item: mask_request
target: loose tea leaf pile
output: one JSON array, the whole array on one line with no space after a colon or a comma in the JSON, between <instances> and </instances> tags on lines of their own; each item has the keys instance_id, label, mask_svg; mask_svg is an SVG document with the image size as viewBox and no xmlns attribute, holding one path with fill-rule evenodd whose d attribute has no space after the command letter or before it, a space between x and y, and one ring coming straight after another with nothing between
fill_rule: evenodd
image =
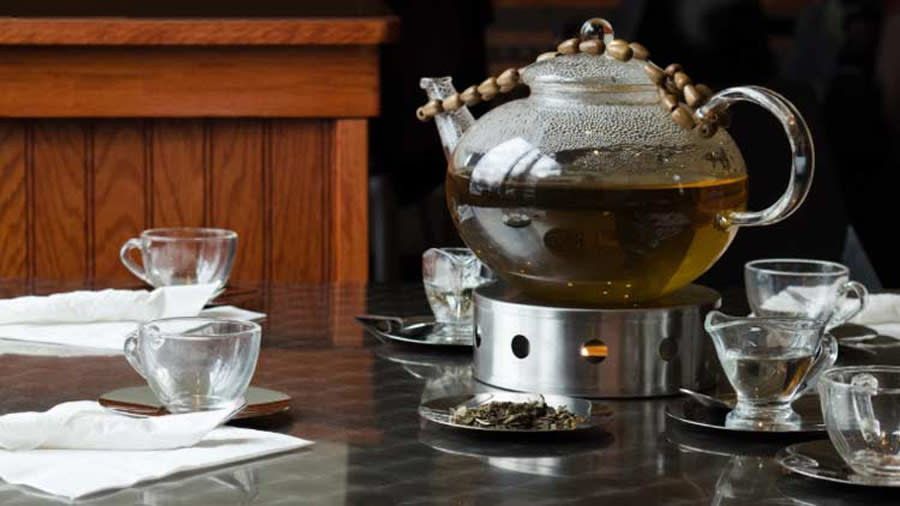
<instances>
[{"instance_id":1,"label":"loose tea leaf pile","mask_svg":"<svg viewBox=\"0 0 900 506\"><path fill-rule=\"evenodd\" d=\"M491 402L475 407L465 407L451 408L451 419L453 423L470 426L506 430L571 430L576 428L576 424L585 421L582 417L575 415L563 406L555 408L547 405L542 398L540 401L524 402Z\"/></svg>"}]
</instances>

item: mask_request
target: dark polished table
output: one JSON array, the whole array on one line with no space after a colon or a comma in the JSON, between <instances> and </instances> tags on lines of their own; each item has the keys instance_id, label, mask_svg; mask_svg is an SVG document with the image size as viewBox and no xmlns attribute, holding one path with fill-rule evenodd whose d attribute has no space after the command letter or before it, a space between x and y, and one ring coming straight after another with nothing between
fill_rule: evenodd
<instances>
[{"instance_id":1,"label":"dark polished table","mask_svg":"<svg viewBox=\"0 0 900 506\"><path fill-rule=\"evenodd\" d=\"M879 493L817 482L783 473L770 456L790 441L760 438L738 438L700 432L666 420L663 409L673 399L601 401L613 409L614 416L604 429L573 438L496 438L472 437L421 422L416 411L421 400L473 388L467 353L433 353L413 348L379 344L351 319L357 313L421 314L428 309L419 286L318 285L235 290L224 298L247 308L265 311L263 347L253 384L289 393L294 398L289 413L238 423L242 426L288 433L317 442L308 449L236 465L177 476L125 490L89 497L80 502L93 505L267 504L362 505L626 505L789 504L804 505L899 504L900 494ZM121 356L58 356L53 347L0 343L0 414L26 410L44 410L63 401L95 398L106 391L143 382ZM0 481L0 505L55 504L57 500ZM0 296L51 291L53 286L0 286Z\"/></svg>"}]
</instances>

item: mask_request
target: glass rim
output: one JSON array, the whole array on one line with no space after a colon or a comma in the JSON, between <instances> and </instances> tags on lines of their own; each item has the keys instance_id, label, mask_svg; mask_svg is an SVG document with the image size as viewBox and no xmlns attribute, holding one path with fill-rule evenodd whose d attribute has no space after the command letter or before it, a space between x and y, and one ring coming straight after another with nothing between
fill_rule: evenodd
<instances>
[{"instance_id":1,"label":"glass rim","mask_svg":"<svg viewBox=\"0 0 900 506\"><path fill-rule=\"evenodd\" d=\"M824 384L858 392L870 393L874 390L875 394L900 394L900 387L877 387L873 388L860 385L853 385L844 381L838 380L832 376L839 374L872 373L887 373L900 375L900 366L882 365L859 365L857 366L849 366L833 367L825 371L818 380Z\"/></svg>"},{"instance_id":2,"label":"glass rim","mask_svg":"<svg viewBox=\"0 0 900 506\"><path fill-rule=\"evenodd\" d=\"M759 259L750 261L745 264L745 270L786 276L836 276L849 275L849 268L843 264L834 261L810 259L790 258L770 258L768 259ZM831 272L806 272L788 271L779 269L760 267L761 264L766 264L769 263L790 263L808 265L818 265L836 268L836 270Z\"/></svg>"},{"instance_id":3,"label":"glass rim","mask_svg":"<svg viewBox=\"0 0 900 506\"><path fill-rule=\"evenodd\" d=\"M199 241L236 239L238 235L234 230L208 227L159 227L145 230L141 232L141 237L159 241ZM169 235L176 232L188 232L196 234L183 236Z\"/></svg>"},{"instance_id":4,"label":"glass rim","mask_svg":"<svg viewBox=\"0 0 900 506\"><path fill-rule=\"evenodd\" d=\"M775 316L771 317L765 316L737 316L728 314L718 310L714 310L707 314L706 321L710 321L714 315L724 316L728 320L718 323L710 323L709 328L716 329L727 328L732 326L743 325L756 321L763 322L769 322L787 324L803 323L808 324L810 330L817 329L821 329L826 334L825 327L827 320L798 316Z\"/></svg>"},{"instance_id":5,"label":"glass rim","mask_svg":"<svg viewBox=\"0 0 900 506\"><path fill-rule=\"evenodd\" d=\"M231 338L245 334L261 334L261 327L258 323L247 320L240 320L224 318L195 316L197 317L175 317L161 318L147 321L140 324L137 331L138 334L148 326L163 323L169 323L178 321L195 322L199 325L214 323L232 324L244 326L242 329L228 332L223 332L212 335L185 335L185 333L196 329L189 329L185 331L177 332L167 332L161 329L157 334L168 339L197 340L215 340Z\"/></svg>"}]
</instances>

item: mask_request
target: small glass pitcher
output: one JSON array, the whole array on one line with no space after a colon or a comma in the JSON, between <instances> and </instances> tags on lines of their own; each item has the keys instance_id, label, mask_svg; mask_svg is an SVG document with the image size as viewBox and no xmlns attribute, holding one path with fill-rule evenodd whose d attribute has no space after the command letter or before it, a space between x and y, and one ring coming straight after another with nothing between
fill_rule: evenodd
<instances>
[{"instance_id":1,"label":"small glass pitcher","mask_svg":"<svg viewBox=\"0 0 900 506\"><path fill-rule=\"evenodd\" d=\"M789 430L800 425L800 418L791 407L792 402L803 393L812 388L821 374L837 360L838 346L836 339L824 331L824 322L802 318L781 318L735 317L714 310L706 316L705 327L712 338L722 367L737 395L737 405L726 417L726 427L758 431Z\"/></svg>"},{"instance_id":2,"label":"small glass pitcher","mask_svg":"<svg viewBox=\"0 0 900 506\"><path fill-rule=\"evenodd\" d=\"M423 281L427 298L437 321L443 330L468 334L473 329L474 289L493 279L492 273L479 260L472 251L466 248L432 248L423 253Z\"/></svg>"}]
</instances>

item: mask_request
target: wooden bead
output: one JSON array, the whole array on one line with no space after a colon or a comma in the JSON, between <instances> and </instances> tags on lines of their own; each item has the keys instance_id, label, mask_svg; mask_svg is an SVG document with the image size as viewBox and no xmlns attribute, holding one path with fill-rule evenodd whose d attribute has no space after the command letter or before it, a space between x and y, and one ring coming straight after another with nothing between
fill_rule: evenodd
<instances>
[{"instance_id":1,"label":"wooden bead","mask_svg":"<svg viewBox=\"0 0 900 506\"><path fill-rule=\"evenodd\" d=\"M574 54L578 52L579 48L579 39L575 38L571 38L559 44L557 49L559 53L566 55Z\"/></svg>"},{"instance_id":2,"label":"wooden bead","mask_svg":"<svg viewBox=\"0 0 900 506\"><path fill-rule=\"evenodd\" d=\"M517 70L513 68L509 68L501 73L497 78L497 85L498 83L500 93L505 93L511 90L517 86L519 82L519 74Z\"/></svg>"},{"instance_id":3,"label":"wooden bead","mask_svg":"<svg viewBox=\"0 0 900 506\"><path fill-rule=\"evenodd\" d=\"M499 89L496 78L490 77L485 79L482 83L478 85L477 90L481 97L484 101L490 100L496 96L499 91Z\"/></svg>"},{"instance_id":4,"label":"wooden bead","mask_svg":"<svg viewBox=\"0 0 900 506\"><path fill-rule=\"evenodd\" d=\"M552 52L546 52L541 54L536 58L536 62L539 62L557 57L558 53L554 51L550 51Z\"/></svg>"},{"instance_id":5,"label":"wooden bead","mask_svg":"<svg viewBox=\"0 0 900 506\"><path fill-rule=\"evenodd\" d=\"M708 98L713 95L713 93L712 89L708 86L704 84L696 84L695 87L696 89L704 98Z\"/></svg>"},{"instance_id":6,"label":"wooden bead","mask_svg":"<svg viewBox=\"0 0 900 506\"><path fill-rule=\"evenodd\" d=\"M442 105L444 111L454 111L459 109L463 104L461 99L458 93L454 93L456 94L451 95L443 100Z\"/></svg>"},{"instance_id":7,"label":"wooden bead","mask_svg":"<svg viewBox=\"0 0 900 506\"><path fill-rule=\"evenodd\" d=\"M646 47L641 44L636 42L633 42L628 45L632 50L633 54L633 58L640 60L647 60L649 57L649 51Z\"/></svg>"},{"instance_id":8,"label":"wooden bead","mask_svg":"<svg viewBox=\"0 0 900 506\"><path fill-rule=\"evenodd\" d=\"M481 102L481 97L477 90L477 85L472 85L465 89L460 95L462 102L467 106L472 106L477 104Z\"/></svg>"},{"instance_id":9,"label":"wooden bead","mask_svg":"<svg viewBox=\"0 0 900 506\"><path fill-rule=\"evenodd\" d=\"M426 115L424 106L422 106L416 109L416 117L421 121L427 121L431 118L430 117Z\"/></svg>"},{"instance_id":10,"label":"wooden bead","mask_svg":"<svg viewBox=\"0 0 900 506\"><path fill-rule=\"evenodd\" d=\"M731 115L729 111L724 109L718 109L720 110L710 111L707 116L707 120L712 123L714 123L721 127L726 128L730 126L731 122Z\"/></svg>"},{"instance_id":11,"label":"wooden bead","mask_svg":"<svg viewBox=\"0 0 900 506\"><path fill-rule=\"evenodd\" d=\"M631 59L633 55L633 51L628 44L628 42L622 39L615 39L608 44L606 50L607 54L620 61L627 61Z\"/></svg>"},{"instance_id":12,"label":"wooden bead","mask_svg":"<svg viewBox=\"0 0 900 506\"><path fill-rule=\"evenodd\" d=\"M697 127L698 131L702 137L707 138L711 137L718 131L718 126L714 123L706 121L708 122L701 122Z\"/></svg>"},{"instance_id":13,"label":"wooden bead","mask_svg":"<svg viewBox=\"0 0 900 506\"><path fill-rule=\"evenodd\" d=\"M605 45L603 41L598 39L592 39L590 40L583 41L579 44L578 48L580 52L595 55L601 54L605 49Z\"/></svg>"},{"instance_id":14,"label":"wooden bead","mask_svg":"<svg viewBox=\"0 0 900 506\"><path fill-rule=\"evenodd\" d=\"M679 90L683 90L684 87L692 82L690 78L687 74L682 71L679 71L674 74L673 79L676 86Z\"/></svg>"},{"instance_id":15,"label":"wooden bead","mask_svg":"<svg viewBox=\"0 0 900 506\"><path fill-rule=\"evenodd\" d=\"M672 118L685 130L689 130L694 127L695 123L692 113L688 107L683 104L679 104L671 113Z\"/></svg>"},{"instance_id":16,"label":"wooden bead","mask_svg":"<svg viewBox=\"0 0 900 506\"><path fill-rule=\"evenodd\" d=\"M644 65L644 70L647 75L654 84L660 85L665 81L666 75L664 71L657 66L651 62L646 62Z\"/></svg>"},{"instance_id":17,"label":"wooden bead","mask_svg":"<svg viewBox=\"0 0 900 506\"><path fill-rule=\"evenodd\" d=\"M683 70L683 68L680 64L674 63L672 63L665 68L665 73L670 76L674 76L675 73Z\"/></svg>"},{"instance_id":18,"label":"wooden bead","mask_svg":"<svg viewBox=\"0 0 900 506\"><path fill-rule=\"evenodd\" d=\"M674 80L671 77L667 76L664 82L664 86L667 91L677 96L681 95L680 91L675 84Z\"/></svg>"},{"instance_id":19,"label":"wooden bead","mask_svg":"<svg viewBox=\"0 0 900 506\"><path fill-rule=\"evenodd\" d=\"M441 100L433 99L428 101L425 105L420 108L423 118L419 118L425 120L432 118L443 111ZM418 117L418 110L417 115Z\"/></svg>"},{"instance_id":20,"label":"wooden bead","mask_svg":"<svg viewBox=\"0 0 900 506\"><path fill-rule=\"evenodd\" d=\"M696 108L703 104L706 100L706 96L701 93L697 89L693 84L686 84L682 90L687 105L692 108Z\"/></svg>"},{"instance_id":21,"label":"wooden bead","mask_svg":"<svg viewBox=\"0 0 900 506\"><path fill-rule=\"evenodd\" d=\"M675 109L678 105L678 100L676 96L668 92L662 88L658 88L658 94L660 98L661 103L668 113Z\"/></svg>"}]
</instances>

